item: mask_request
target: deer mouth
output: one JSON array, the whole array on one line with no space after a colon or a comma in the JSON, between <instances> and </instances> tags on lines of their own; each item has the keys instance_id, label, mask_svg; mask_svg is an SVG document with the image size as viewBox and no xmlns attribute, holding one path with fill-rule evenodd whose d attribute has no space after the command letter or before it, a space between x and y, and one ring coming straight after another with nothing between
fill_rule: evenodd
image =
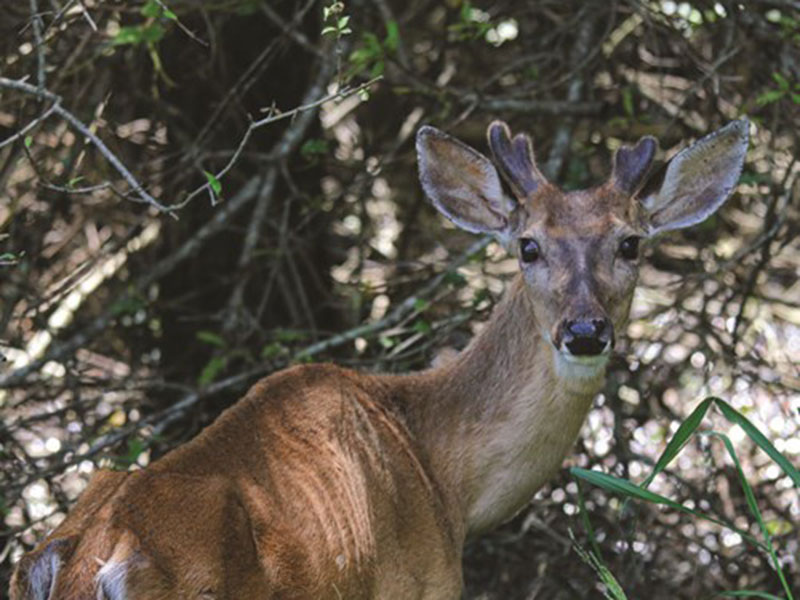
<instances>
[{"instance_id":1,"label":"deer mouth","mask_svg":"<svg viewBox=\"0 0 800 600\"><path fill-rule=\"evenodd\" d=\"M553 335L553 343L559 351L565 354L565 356L584 361L592 362L610 353L614 343L614 329L609 319L603 318L589 318L565 319L560 322Z\"/></svg>"},{"instance_id":2,"label":"deer mouth","mask_svg":"<svg viewBox=\"0 0 800 600\"><path fill-rule=\"evenodd\" d=\"M562 380L581 381L599 381L605 376L606 369L611 353L611 344L607 343L600 353L587 355L573 354L567 347L558 348L553 346L555 374Z\"/></svg>"},{"instance_id":3,"label":"deer mouth","mask_svg":"<svg viewBox=\"0 0 800 600\"><path fill-rule=\"evenodd\" d=\"M556 328L549 340L553 348L556 373L561 379L580 380L594 380L603 376L614 345L614 336L613 327L607 319L581 319L579 320L564 320Z\"/></svg>"},{"instance_id":4,"label":"deer mouth","mask_svg":"<svg viewBox=\"0 0 800 600\"><path fill-rule=\"evenodd\" d=\"M561 358L566 361L574 364L585 365L596 365L600 364L605 365L609 360L611 353L611 348L610 344L606 344L604 349L600 352L596 353L583 355L579 354L575 354L568 350L561 349L557 351Z\"/></svg>"}]
</instances>

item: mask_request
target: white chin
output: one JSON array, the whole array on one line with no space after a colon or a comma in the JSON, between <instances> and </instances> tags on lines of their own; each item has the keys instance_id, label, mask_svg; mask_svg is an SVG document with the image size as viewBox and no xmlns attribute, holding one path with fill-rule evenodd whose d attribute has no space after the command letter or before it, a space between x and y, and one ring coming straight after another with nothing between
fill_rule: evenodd
<instances>
[{"instance_id":1,"label":"white chin","mask_svg":"<svg viewBox=\"0 0 800 600\"><path fill-rule=\"evenodd\" d=\"M554 350L554 360L557 376L562 379L578 380L595 379L604 376L610 353L604 353L594 356L576 356L563 351Z\"/></svg>"}]
</instances>

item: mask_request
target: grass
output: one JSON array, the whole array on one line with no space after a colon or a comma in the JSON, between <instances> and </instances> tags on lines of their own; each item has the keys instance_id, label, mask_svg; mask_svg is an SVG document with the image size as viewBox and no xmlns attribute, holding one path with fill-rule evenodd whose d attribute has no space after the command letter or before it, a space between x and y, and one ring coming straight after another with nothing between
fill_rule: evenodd
<instances>
[{"instance_id":1,"label":"grass","mask_svg":"<svg viewBox=\"0 0 800 600\"><path fill-rule=\"evenodd\" d=\"M709 397L702 401L698 406L683 422L670 440L650 474L639 484L598 471L572 467L571 472L578 483L578 496L581 515L592 549L586 550L576 543L576 551L583 560L593 568L605 586L606 597L615 600L624 600L626 596L620 585L604 564L584 503L580 483L584 481L625 498L625 502L637 500L667 506L675 510L693 515L695 518L712 522L736 532L747 542L767 554L785 595L781 597L754 590L738 590L721 592L714 597L739 597L762 598L772 600L795 600L779 561L768 527L765 523L752 489L745 476L733 445L726 434L714 431L698 431L709 409L714 405L729 422L741 427L748 437L772 459L793 482L795 487L800 489L800 473L747 418L719 397ZM758 524L761 534L759 538L727 522L648 490L654 478L670 464L692 438L698 435L722 442L732 460L750 512Z\"/></svg>"}]
</instances>

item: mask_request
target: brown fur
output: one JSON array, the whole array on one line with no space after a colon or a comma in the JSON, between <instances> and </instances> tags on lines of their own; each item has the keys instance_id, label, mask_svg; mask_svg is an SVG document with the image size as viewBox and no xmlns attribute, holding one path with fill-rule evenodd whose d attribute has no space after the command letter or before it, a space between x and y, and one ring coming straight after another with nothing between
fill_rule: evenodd
<instances>
[{"instance_id":1,"label":"brown fur","mask_svg":"<svg viewBox=\"0 0 800 600\"><path fill-rule=\"evenodd\" d=\"M438 131L423 128L418 139L423 185L441 211L474 232L503 228L502 235L537 239L543 258L521 266L521 272L483 330L463 352L424 372L402 376L362 374L331 365L298 366L265 378L196 438L143 470L131 473L98 472L66 520L18 564L11 583L11 600L116 600L321 598L456 599L461 591L461 554L464 541L514 516L559 467L603 381L606 355L576 361L555 342L564 319L606 317L618 331L627 318L637 274L637 261L619 258L619 242L629 235L643 235L647 225L639 203L619 189L617 178L593 190L565 193L540 178L527 137L510 138L506 127L495 125L494 152L513 152L503 162L507 177L517 177L522 164L531 169L515 187L522 194L513 205L501 196L497 172L484 156ZM733 142L695 146L694 152L732 147L741 154L741 124L726 129ZM624 160L625 184L637 184L645 162L636 157ZM675 210L683 224L707 209ZM703 182L669 182L677 190Z\"/></svg>"}]
</instances>

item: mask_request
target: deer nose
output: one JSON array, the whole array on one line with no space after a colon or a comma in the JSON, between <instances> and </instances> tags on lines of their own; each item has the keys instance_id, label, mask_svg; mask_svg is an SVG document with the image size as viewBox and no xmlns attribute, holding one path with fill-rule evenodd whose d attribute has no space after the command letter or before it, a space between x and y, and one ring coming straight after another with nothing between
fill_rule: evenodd
<instances>
[{"instance_id":1,"label":"deer nose","mask_svg":"<svg viewBox=\"0 0 800 600\"><path fill-rule=\"evenodd\" d=\"M565 323L563 341L570 353L576 356L595 356L604 352L613 342L613 327L607 318L600 319L586 319L570 320Z\"/></svg>"}]
</instances>

